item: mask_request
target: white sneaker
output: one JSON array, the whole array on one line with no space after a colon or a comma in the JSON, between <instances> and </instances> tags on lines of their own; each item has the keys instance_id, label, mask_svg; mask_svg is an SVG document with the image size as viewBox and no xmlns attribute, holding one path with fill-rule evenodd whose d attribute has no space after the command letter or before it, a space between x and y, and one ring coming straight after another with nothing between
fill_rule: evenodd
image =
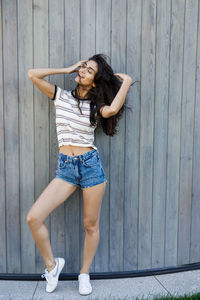
<instances>
[{"instance_id":1,"label":"white sneaker","mask_svg":"<svg viewBox=\"0 0 200 300\"><path fill-rule=\"evenodd\" d=\"M90 282L90 278L89 274L85 273L82 273L78 275L79 287L79 293L82 295L86 295L91 293L92 291L92 287Z\"/></svg>"},{"instance_id":2,"label":"white sneaker","mask_svg":"<svg viewBox=\"0 0 200 300\"><path fill-rule=\"evenodd\" d=\"M50 272L46 269L45 268L45 273L40 276L43 278L45 277L47 281L46 290L46 292L52 292L56 289L58 282L59 275L63 268L65 263L65 259L63 258L55 258L56 264L56 266Z\"/></svg>"}]
</instances>

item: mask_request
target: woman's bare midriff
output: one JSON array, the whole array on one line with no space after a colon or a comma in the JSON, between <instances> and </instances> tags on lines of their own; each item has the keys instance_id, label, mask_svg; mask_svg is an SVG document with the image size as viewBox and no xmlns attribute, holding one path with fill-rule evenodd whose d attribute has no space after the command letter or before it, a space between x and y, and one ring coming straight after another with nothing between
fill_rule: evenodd
<instances>
[{"instance_id":1,"label":"woman's bare midriff","mask_svg":"<svg viewBox=\"0 0 200 300\"><path fill-rule=\"evenodd\" d=\"M69 145L62 145L59 149L60 152L67 155L71 156L75 156L83 154L95 148L91 147L84 147Z\"/></svg>"}]
</instances>

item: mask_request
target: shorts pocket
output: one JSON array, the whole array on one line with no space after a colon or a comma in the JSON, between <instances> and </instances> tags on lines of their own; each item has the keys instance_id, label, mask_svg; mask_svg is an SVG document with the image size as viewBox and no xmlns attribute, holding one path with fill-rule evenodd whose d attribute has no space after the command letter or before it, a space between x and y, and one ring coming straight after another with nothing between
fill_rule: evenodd
<instances>
[{"instance_id":1,"label":"shorts pocket","mask_svg":"<svg viewBox=\"0 0 200 300\"><path fill-rule=\"evenodd\" d=\"M82 161L84 166L89 167L97 166L99 163L99 156L95 154L96 155L94 155L83 160Z\"/></svg>"},{"instance_id":2,"label":"shorts pocket","mask_svg":"<svg viewBox=\"0 0 200 300\"><path fill-rule=\"evenodd\" d=\"M58 169L64 169L66 166L66 162L61 159L58 159Z\"/></svg>"}]
</instances>

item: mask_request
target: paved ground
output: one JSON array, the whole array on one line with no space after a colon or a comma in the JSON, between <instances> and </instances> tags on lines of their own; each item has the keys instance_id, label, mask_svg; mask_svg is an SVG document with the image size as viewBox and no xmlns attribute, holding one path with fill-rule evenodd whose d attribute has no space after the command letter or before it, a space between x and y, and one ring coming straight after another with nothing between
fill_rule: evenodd
<instances>
[{"instance_id":1,"label":"paved ground","mask_svg":"<svg viewBox=\"0 0 200 300\"><path fill-rule=\"evenodd\" d=\"M45 289L46 281L26 281L4 280L0 280L0 300L27 300L31 299L38 300L44 300L48 299L55 300L61 299L74 300L84 299L85 300L118 300L122 299L126 300L141 299L154 299L155 296L162 295L177 295L192 294L200 292L200 270L196 270L192 271L180 272L176 273L151 276L127 278L121 279L91 280L93 290L92 294L85 296L81 296L78 292L78 280L70 281L59 281L57 288L53 293L46 293Z\"/></svg>"}]
</instances>

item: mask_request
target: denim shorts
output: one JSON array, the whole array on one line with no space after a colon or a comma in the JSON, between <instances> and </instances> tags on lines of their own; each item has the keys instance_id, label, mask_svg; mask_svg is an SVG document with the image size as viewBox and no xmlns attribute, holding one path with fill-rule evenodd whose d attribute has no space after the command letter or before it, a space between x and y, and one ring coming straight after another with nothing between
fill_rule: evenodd
<instances>
[{"instance_id":1,"label":"denim shorts","mask_svg":"<svg viewBox=\"0 0 200 300\"><path fill-rule=\"evenodd\" d=\"M103 167L99 156L99 152L95 149L93 149L81 155L73 156L69 156L59 151L58 163L57 164L56 177L64 180L82 189L96 185L107 181Z\"/></svg>"}]
</instances>

